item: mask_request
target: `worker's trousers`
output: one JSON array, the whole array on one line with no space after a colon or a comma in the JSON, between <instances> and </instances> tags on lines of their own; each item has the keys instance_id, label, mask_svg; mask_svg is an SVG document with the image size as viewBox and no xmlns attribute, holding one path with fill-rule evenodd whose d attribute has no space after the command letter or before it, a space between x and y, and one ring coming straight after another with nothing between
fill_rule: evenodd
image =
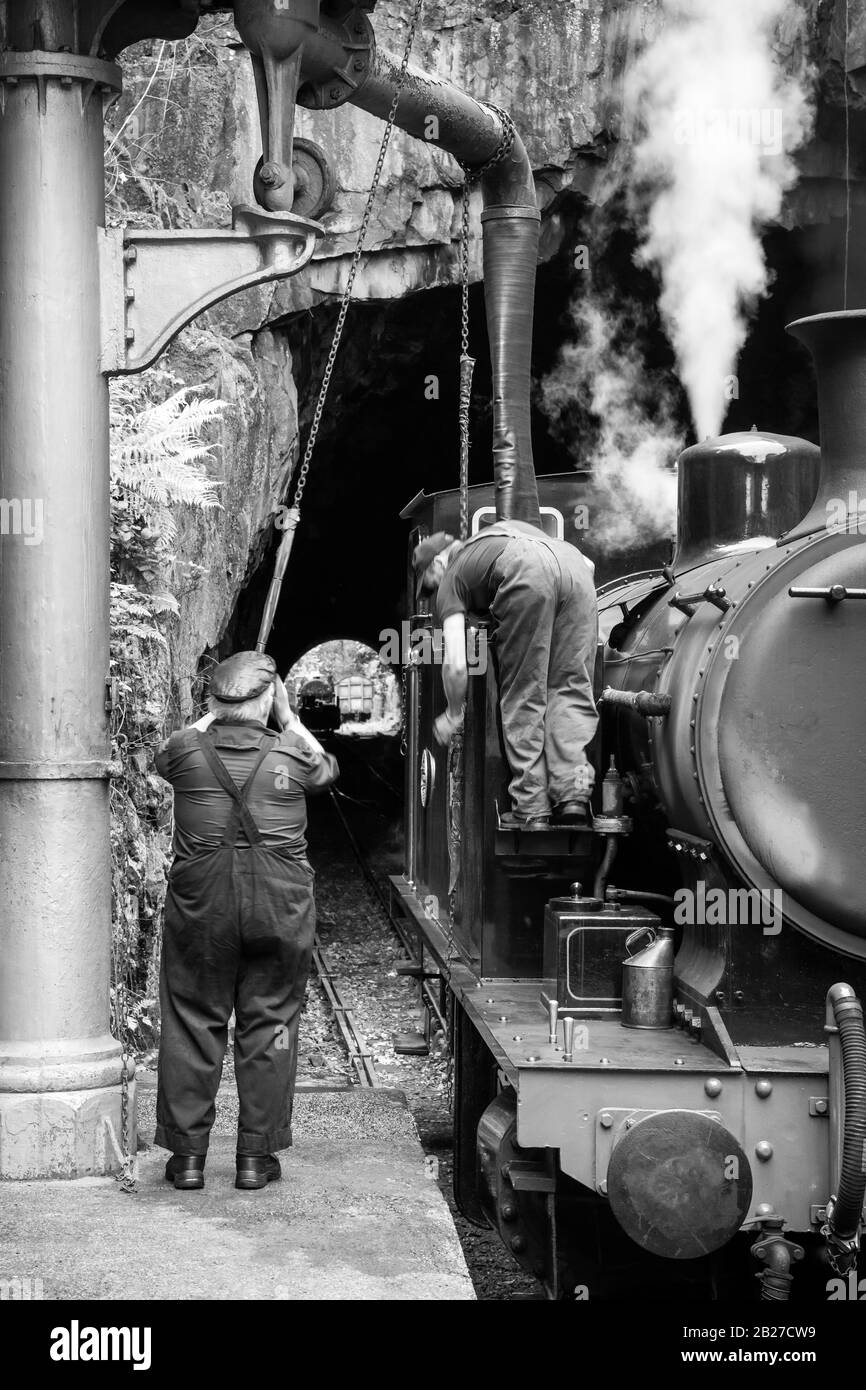
<instances>
[{"instance_id":1,"label":"worker's trousers","mask_svg":"<svg viewBox=\"0 0 866 1390\"><path fill-rule=\"evenodd\" d=\"M245 803L258 763L238 799L221 847L193 858L175 861L168 881L160 981L161 1027L155 1143L178 1154L206 1154L225 1053L229 1018L235 1012L234 1064L239 1100L237 1152L261 1156L292 1145L291 1116L297 1061L297 1036L315 932L313 871L305 861L264 846ZM234 845L241 824L246 832L247 844Z\"/></svg>"},{"instance_id":2,"label":"worker's trousers","mask_svg":"<svg viewBox=\"0 0 866 1390\"><path fill-rule=\"evenodd\" d=\"M495 565L497 589L490 609L494 620L493 645L498 671L502 731L511 774L509 789L514 808L522 817L543 814L562 802L585 798L593 776L586 753L599 723L592 685L598 637L597 599L590 569L579 550L560 540L518 536L509 541Z\"/></svg>"}]
</instances>

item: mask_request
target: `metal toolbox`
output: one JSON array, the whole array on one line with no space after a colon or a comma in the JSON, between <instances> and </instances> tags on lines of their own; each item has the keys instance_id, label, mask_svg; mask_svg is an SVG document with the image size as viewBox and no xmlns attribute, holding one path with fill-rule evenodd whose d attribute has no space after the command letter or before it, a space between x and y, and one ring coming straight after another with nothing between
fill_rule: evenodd
<instances>
[{"instance_id":1,"label":"metal toolbox","mask_svg":"<svg viewBox=\"0 0 866 1390\"><path fill-rule=\"evenodd\" d=\"M599 899L575 896L552 898L546 906L544 920L544 977L548 984L544 996L557 999L560 1017L568 1015L581 1018L602 1017L619 1013L622 1006L622 964L626 956L626 938L638 928L660 923L657 915L640 906L605 904Z\"/></svg>"}]
</instances>

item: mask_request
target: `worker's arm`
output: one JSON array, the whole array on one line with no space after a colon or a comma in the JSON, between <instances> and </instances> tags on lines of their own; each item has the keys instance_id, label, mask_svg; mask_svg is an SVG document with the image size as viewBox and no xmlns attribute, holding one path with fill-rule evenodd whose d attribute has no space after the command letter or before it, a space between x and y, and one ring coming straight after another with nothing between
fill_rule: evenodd
<instances>
[{"instance_id":1,"label":"worker's arm","mask_svg":"<svg viewBox=\"0 0 866 1390\"><path fill-rule=\"evenodd\" d=\"M327 753L319 742L300 720L296 712L292 710L284 683L278 676L275 680L275 695L273 711L283 734L295 736L310 754L309 761L304 759L303 785L306 793L325 791L336 781L339 775L339 767L333 755Z\"/></svg>"},{"instance_id":2,"label":"worker's arm","mask_svg":"<svg viewBox=\"0 0 866 1390\"><path fill-rule=\"evenodd\" d=\"M443 655L442 678L447 704L447 711L434 722L435 736L440 743L447 744L463 723L468 681L466 654L465 616L461 611L448 616L443 622Z\"/></svg>"}]
</instances>

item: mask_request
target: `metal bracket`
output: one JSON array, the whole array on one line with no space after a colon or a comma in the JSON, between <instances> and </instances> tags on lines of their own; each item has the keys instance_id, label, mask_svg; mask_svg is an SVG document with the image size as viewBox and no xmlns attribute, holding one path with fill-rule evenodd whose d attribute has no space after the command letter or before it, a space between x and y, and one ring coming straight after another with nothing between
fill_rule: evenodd
<instances>
[{"instance_id":1,"label":"metal bracket","mask_svg":"<svg viewBox=\"0 0 866 1390\"><path fill-rule=\"evenodd\" d=\"M309 263L322 228L320 224L290 213L274 214L244 206L234 208L232 230L158 231L116 228L100 231L102 322L102 371L107 375L139 372L150 365L184 326L199 314L236 292L295 275Z\"/></svg>"}]
</instances>

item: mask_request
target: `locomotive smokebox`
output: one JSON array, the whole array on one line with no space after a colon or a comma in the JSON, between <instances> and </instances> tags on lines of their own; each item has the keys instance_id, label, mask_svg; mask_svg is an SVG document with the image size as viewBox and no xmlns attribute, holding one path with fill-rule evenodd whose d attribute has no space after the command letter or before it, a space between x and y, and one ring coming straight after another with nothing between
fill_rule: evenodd
<instances>
[{"instance_id":1,"label":"locomotive smokebox","mask_svg":"<svg viewBox=\"0 0 866 1390\"><path fill-rule=\"evenodd\" d=\"M866 436L866 310L826 313L798 320L788 326L788 331L808 347L814 359L818 382L818 397L821 439L821 475L816 497L810 510L785 538L786 542L839 525L855 534L866 534L866 456L863 449Z\"/></svg>"},{"instance_id":2,"label":"locomotive smokebox","mask_svg":"<svg viewBox=\"0 0 866 1390\"><path fill-rule=\"evenodd\" d=\"M753 430L708 439L682 452L678 464L678 534L673 567L677 574L730 552L731 547L745 543L750 550L763 539L768 545L799 520L814 499L819 483L820 450L804 439Z\"/></svg>"}]
</instances>

